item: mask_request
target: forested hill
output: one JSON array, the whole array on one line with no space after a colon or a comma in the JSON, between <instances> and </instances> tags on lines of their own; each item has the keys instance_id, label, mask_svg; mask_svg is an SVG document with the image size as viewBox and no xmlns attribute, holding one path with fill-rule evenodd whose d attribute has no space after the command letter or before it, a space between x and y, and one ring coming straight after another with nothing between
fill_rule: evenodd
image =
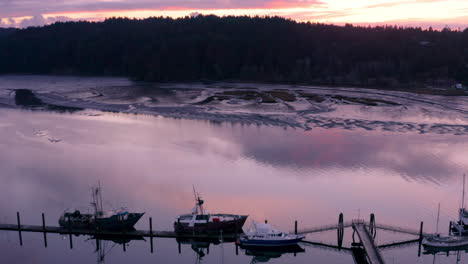
<instances>
[{"instance_id":1,"label":"forested hill","mask_svg":"<svg viewBox=\"0 0 468 264\"><path fill-rule=\"evenodd\" d=\"M13 33L18 30L14 28L0 28L0 38L4 37Z\"/></svg>"},{"instance_id":2,"label":"forested hill","mask_svg":"<svg viewBox=\"0 0 468 264\"><path fill-rule=\"evenodd\" d=\"M0 73L17 73L109 75L129 76L136 79L162 82L173 81L225 80L355 85L364 86L401 86L418 84L447 85L452 82L463 82L468 85L468 28L462 32L448 30L436 31L417 28L336 26L310 23L301 23L278 17L231 17L200 16L192 18L152 18L137 20L119 18L109 19L103 22L76 22L58 23L48 26L0 32Z\"/></svg>"}]
</instances>

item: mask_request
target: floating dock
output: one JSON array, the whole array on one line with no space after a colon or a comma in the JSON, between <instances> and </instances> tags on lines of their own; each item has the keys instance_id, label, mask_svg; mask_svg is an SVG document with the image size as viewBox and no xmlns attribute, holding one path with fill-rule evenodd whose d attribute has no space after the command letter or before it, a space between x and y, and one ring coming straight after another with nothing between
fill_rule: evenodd
<instances>
[{"instance_id":1,"label":"floating dock","mask_svg":"<svg viewBox=\"0 0 468 264\"><path fill-rule=\"evenodd\" d=\"M81 229L72 229L60 227L50 226L22 225L18 226L13 224L0 224L0 230L9 231L26 232L49 233L61 234L68 235L68 234L75 235L103 236L111 236L119 237L117 236L134 237L140 237L179 238L191 238L195 239L214 238L219 238L221 234L199 234L195 233L185 234L178 234L173 231L161 231L153 230L155 231L141 230L126 231L124 232L91 230ZM235 238L238 236L235 234L230 234L222 234L223 238Z\"/></svg>"},{"instance_id":2,"label":"floating dock","mask_svg":"<svg viewBox=\"0 0 468 264\"><path fill-rule=\"evenodd\" d=\"M340 251L346 253L352 254L356 264L384 264L384 260L380 253L380 249L386 249L419 243L419 256L421 252L421 241L427 234L423 232L423 223L421 222L419 231L407 228L393 226L380 224L376 224L374 214L371 214L369 222L359 219L346 222L343 221L343 214L339 214L338 224L318 226L299 230L297 221L294 222L294 234L309 234L333 230L337 230L338 236L337 246L308 240L304 240L302 244L311 246ZM30 232L43 233L44 239L44 246L47 247L47 233L52 233L65 235L69 236L70 248L73 248L73 242L72 235L85 235L92 236L95 240L120 239L133 239L150 238L151 252L153 252L153 238L169 238L196 240L236 241L239 234L227 233L223 234L221 230L219 234L199 233L177 233L173 231L165 231L153 230L152 217L149 218L149 230L139 230L115 231L92 229L79 229L51 226L46 226L44 214L42 214L42 225L22 225L20 219L20 215L18 211L16 224L0 224L0 230L18 232L20 245L23 245L22 232ZM379 246L375 242L377 229L418 236L419 237L411 240L399 241ZM353 242L351 248L342 247L344 232L344 228L353 228ZM356 233L359 241L354 240ZM123 246L124 252L126 247L124 242ZM236 255L238 249L236 245ZM179 244L179 253L180 251L180 242Z\"/></svg>"}]
</instances>

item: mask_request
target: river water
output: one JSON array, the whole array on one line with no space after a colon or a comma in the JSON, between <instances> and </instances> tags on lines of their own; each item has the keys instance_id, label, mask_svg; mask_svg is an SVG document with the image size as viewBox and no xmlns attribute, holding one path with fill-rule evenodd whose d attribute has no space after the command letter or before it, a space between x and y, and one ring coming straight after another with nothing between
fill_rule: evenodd
<instances>
[{"instance_id":1,"label":"river water","mask_svg":"<svg viewBox=\"0 0 468 264\"><path fill-rule=\"evenodd\" d=\"M137 225L136 229L148 229L148 218L152 216L154 229L171 230L176 215L190 212L194 204L192 184L202 196L210 212L249 214L246 226L252 221L268 221L280 230L288 231L294 229L294 220L298 221L299 229L337 223L339 213L343 213L345 221L360 218L366 220L374 212L378 224L388 224L418 230L420 222L424 221L424 232L436 232L437 205L441 204L439 232L445 234L450 220L456 220L461 198L462 174L468 171L468 136L455 133L417 133L410 131L395 131L314 127L310 129L240 122L166 117L155 115L103 111L86 108L78 111L49 111L12 105L14 98L11 89L29 89L36 91L41 85L49 87L47 91L60 88L50 88L50 78L41 77L27 86L18 76L16 81L7 78L8 87L0 90L3 106L0 110L0 223L15 223L18 210L23 224L41 225L41 213L45 213L47 225L57 225L58 216L67 208L87 210L91 197L91 188L99 181L103 187L104 206L109 209L123 207L146 213ZM105 263L198 263L341 263L354 263L349 251L314 245L300 245L306 251L293 254L254 256L240 248L237 256L234 243L211 244L207 255L206 244L183 242L179 253L176 239L160 238L154 240L155 253L150 252L149 241L129 241L124 252L122 243L103 242ZM2 260L8 263L99 263L95 242L87 237L74 237L73 249L69 248L68 237L52 234L48 235L48 247L44 249L42 234L23 233L24 246L19 246L17 232L0 231L0 249ZM462 263L468 259L466 253L433 256L425 254L418 257L418 243L388 248L381 251L387 263L455 263L459 257ZM379 245L418 238L413 236L378 230L376 241ZM336 231L308 234L307 240L336 246ZM97 79L73 78L64 86L94 86ZM344 247L351 247L353 229L347 228L344 235ZM203 250L205 256L201 257L196 250Z\"/></svg>"}]
</instances>

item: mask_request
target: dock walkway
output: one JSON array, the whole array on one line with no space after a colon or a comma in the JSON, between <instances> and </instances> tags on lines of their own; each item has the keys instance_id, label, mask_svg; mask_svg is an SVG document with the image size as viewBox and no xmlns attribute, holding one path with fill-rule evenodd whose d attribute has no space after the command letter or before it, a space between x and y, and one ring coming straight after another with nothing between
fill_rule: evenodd
<instances>
[{"instance_id":1,"label":"dock walkway","mask_svg":"<svg viewBox=\"0 0 468 264\"><path fill-rule=\"evenodd\" d=\"M157 231L137 230L121 232L111 231L106 231L82 229L72 229L60 227L50 226L22 225L19 226L14 224L0 224L0 230L9 231L31 232L44 233L70 234L75 235L107 236L115 236L138 237L150 237L173 238L219 238L221 234L178 234L173 231ZM223 238L236 238L236 234L223 234Z\"/></svg>"},{"instance_id":2,"label":"dock walkway","mask_svg":"<svg viewBox=\"0 0 468 264\"><path fill-rule=\"evenodd\" d=\"M384 262L382 256L381 256L377 246L375 245L374 240L370 234L366 226L364 221L355 221L352 225L353 229L355 230L359 237L362 245L368 257L369 263L372 264L384 264Z\"/></svg>"}]
</instances>

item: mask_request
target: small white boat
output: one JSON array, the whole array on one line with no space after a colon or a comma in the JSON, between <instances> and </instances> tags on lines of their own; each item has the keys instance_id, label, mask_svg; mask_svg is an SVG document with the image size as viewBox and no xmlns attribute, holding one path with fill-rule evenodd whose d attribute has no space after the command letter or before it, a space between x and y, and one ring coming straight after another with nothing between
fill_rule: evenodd
<instances>
[{"instance_id":1,"label":"small white boat","mask_svg":"<svg viewBox=\"0 0 468 264\"><path fill-rule=\"evenodd\" d=\"M459 210L459 220L457 221L451 221L450 224L451 228L450 229L451 232L457 235L465 236L468 235L468 212L465 208L465 174L463 174L463 187L462 196L461 207Z\"/></svg>"},{"instance_id":2,"label":"small white boat","mask_svg":"<svg viewBox=\"0 0 468 264\"><path fill-rule=\"evenodd\" d=\"M295 245L306 237L302 235L297 235L285 233L275 229L269 224L257 223L253 223L253 229L248 232L240 237L238 243L242 246L253 247L285 247Z\"/></svg>"},{"instance_id":3,"label":"small white boat","mask_svg":"<svg viewBox=\"0 0 468 264\"><path fill-rule=\"evenodd\" d=\"M468 248L468 237L454 236L443 236L436 235L432 236L429 236L424 238L422 242L422 243L425 249L450 250L463 249Z\"/></svg>"}]
</instances>

